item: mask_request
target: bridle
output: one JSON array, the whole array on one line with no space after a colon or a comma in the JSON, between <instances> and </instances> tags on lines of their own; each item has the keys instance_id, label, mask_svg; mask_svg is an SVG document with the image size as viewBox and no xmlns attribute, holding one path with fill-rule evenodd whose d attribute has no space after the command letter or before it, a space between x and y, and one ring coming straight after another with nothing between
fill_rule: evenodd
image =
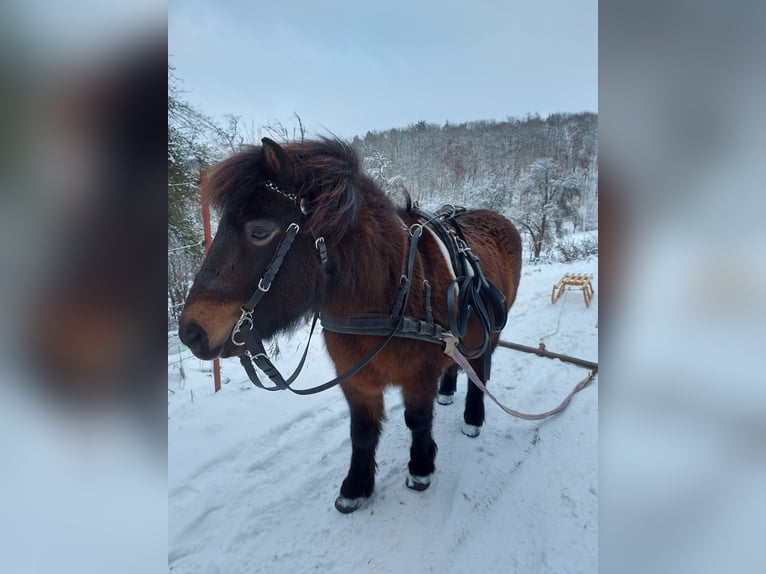
<instances>
[{"instance_id":1,"label":"bridle","mask_svg":"<svg viewBox=\"0 0 766 574\"><path fill-rule=\"evenodd\" d=\"M242 313L232 330L231 340L234 345L247 347L240 361L254 385L268 391L289 390L295 394L306 395L321 392L346 380L360 371L395 337L403 337L441 345L444 352L450 356L461 351L471 358L484 357L487 376L490 368L490 332L499 332L504 327L506 318L505 298L484 275L477 257L472 253L455 219L465 209L447 205L435 214L416 208L412 210L423 222L408 226L402 222L402 226L409 238L409 245L401 276L399 291L390 314L366 314L350 319L334 319L323 315L321 324L325 330L346 334L384 336L382 342L356 365L338 377L321 385L307 389L295 389L290 386L299 375L305 363L311 339L320 316L318 310L314 315L305 349L295 370L288 378L283 377L268 356L262 338L254 326L253 313L256 306L270 289L300 229L299 224L294 222L287 227L254 293L241 308ZM449 330L433 321L430 299L430 284L424 280L426 321L404 315L412 283L417 247L424 225L428 226L447 247L457 277L448 293ZM483 326L484 338L479 347L467 347L461 340L466 331L468 320L473 313ZM265 181L263 186L293 203L305 215L309 215L305 205L296 194L284 192L273 181ZM324 271L328 258L325 240L320 235L314 242ZM274 386L266 386L259 379L253 364L269 377ZM450 232L445 225L448 220L452 225Z\"/></svg>"}]
</instances>

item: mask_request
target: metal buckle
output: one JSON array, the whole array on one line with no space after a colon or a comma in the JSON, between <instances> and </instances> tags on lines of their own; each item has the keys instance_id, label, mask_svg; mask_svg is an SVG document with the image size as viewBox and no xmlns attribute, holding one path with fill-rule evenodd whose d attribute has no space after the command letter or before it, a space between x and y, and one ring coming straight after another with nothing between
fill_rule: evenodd
<instances>
[{"instance_id":1,"label":"metal buckle","mask_svg":"<svg viewBox=\"0 0 766 574\"><path fill-rule=\"evenodd\" d=\"M271 281L265 288L263 285L263 277L259 280L258 289L263 292L268 292L271 286Z\"/></svg>"},{"instance_id":2,"label":"metal buckle","mask_svg":"<svg viewBox=\"0 0 766 574\"><path fill-rule=\"evenodd\" d=\"M242 313L240 317L232 330L231 340L234 345L241 346L245 345L245 341L239 342L235 339L236 335L240 333L241 328L246 321L252 329L253 325L252 312L242 308Z\"/></svg>"}]
</instances>

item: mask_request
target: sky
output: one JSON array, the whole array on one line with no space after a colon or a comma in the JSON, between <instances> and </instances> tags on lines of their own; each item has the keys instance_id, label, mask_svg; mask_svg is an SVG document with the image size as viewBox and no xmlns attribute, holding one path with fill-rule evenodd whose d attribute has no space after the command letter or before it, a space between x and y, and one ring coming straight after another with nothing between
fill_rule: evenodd
<instances>
[{"instance_id":1,"label":"sky","mask_svg":"<svg viewBox=\"0 0 766 574\"><path fill-rule=\"evenodd\" d=\"M498 120L538 113L598 111L597 0L445 0L325 1L169 0L169 59L188 101L217 120L228 114L239 116L255 136L258 127L278 120L292 129L296 112L312 135L362 136L369 131L408 126L421 120L441 125L476 120Z\"/></svg>"}]
</instances>

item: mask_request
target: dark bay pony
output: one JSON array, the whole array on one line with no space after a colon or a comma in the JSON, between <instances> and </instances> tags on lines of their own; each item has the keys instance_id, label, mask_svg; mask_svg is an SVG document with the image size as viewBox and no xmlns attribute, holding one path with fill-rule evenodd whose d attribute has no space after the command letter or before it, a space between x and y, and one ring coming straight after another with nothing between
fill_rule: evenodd
<instances>
[{"instance_id":1,"label":"dark bay pony","mask_svg":"<svg viewBox=\"0 0 766 574\"><path fill-rule=\"evenodd\" d=\"M295 222L301 227L276 277L253 315L253 325L264 339L293 328L316 311L334 319L350 319L366 313L389 313L397 296L409 242L408 227L418 221L407 209L398 209L361 169L357 155L349 145L333 139L280 145L264 137L261 147L252 147L223 161L208 179L208 194L221 215L217 234L189 294L180 321L180 338L200 359L241 355L245 348L232 343L232 331L241 314L240 308L256 290L287 228ZM335 504L341 512L353 512L374 492L375 454L384 415L383 389L390 384L400 387L405 405L405 423L412 433L407 487L422 491L429 486L437 448L431 434L434 402L438 390L445 399L454 392L454 370L451 359L432 343L394 337L363 369L340 384L349 405L352 452L350 467ZM505 314L515 298L520 275L521 240L513 224L490 210L475 210L460 215L459 222L468 243L480 260L486 276L506 298ZM436 323L449 326L447 293L454 276L444 248L435 235L425 227L418 243L411 289L404 313L415 318L424 318L424 281L428 281L433 292L432 315ZM383 337L344 334L323 330L326 347L339 375L352 368L382 341ZM464 414L466 435L477 436L484 421L483 393L469 383ZM484 336L480 323L472 318L462 341L477 346ZM323 266L316 248L316 239L322 237L326 245L326 261ZM485 380L483 359L470 361L480 377ZM490 349L494 350L500 334L491 334ZM438 382L450 367L440 390Z\"/></svg>"}]
</instances>

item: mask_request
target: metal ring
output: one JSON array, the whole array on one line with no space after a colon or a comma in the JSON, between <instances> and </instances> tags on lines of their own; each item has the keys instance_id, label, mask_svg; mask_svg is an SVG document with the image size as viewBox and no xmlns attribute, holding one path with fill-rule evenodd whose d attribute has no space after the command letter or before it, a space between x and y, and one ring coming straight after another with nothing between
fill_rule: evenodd
<instances>
[{"instance_id":1,"label":"metal ring","mask_svg":"<svg viewBox=\"0 0 766 574\"><path fill-rule=\"evenodd\" d=\"M241 346L245 345L245 341L237 342L235 338L237 334L240 334L241 329L245 322L249 323L249 325L252 329L253 325L252 316L251 312L243 308L242 309L242 313L240 317L237 321L232 331L231 338L232 343L237 346Z\"/></svg>"},{"instance_id":2,"label":"metal ring","mask_svg":"<svg viewBox=\"0 0 766 574\"><path fill-rule=\"evenodd\" d=\"M410 226L408 230L409 234L411 237L415 237L415 231L419 229L419 231L417 234L418 238L422 233L423 225L420 223L415 223Z\"/></svg>"}]
</instances>

